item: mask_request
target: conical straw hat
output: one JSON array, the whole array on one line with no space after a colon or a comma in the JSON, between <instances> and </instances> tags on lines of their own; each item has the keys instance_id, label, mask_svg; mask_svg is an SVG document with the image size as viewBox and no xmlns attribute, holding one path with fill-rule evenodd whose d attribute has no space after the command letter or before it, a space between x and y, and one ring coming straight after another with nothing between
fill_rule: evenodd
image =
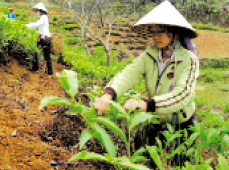
<instances>
[{"instance_id":1,"label":"conical straw hat","mask_svg":"<svg viewBox=\"0 0 229 170\"><path fill-rule=\"evenodd\" d=\"M44 12L48 12L43 3L39 3L37 4L31 8L35 9L38 9L44 11Z\"/></svg>"},{"instance_id":2,"label":"conical straw hat","mask_svg":"<svg viewBox=\"0 0 229 170\"><path fill-rule=\"evenodd\" d=\"M176 27L179 31L179 33L191 38L194 38L198 36L197 32L195 31L189 23L183 16L170 2L166 0L153 9L153 10L146 15L135 24L132 26L132 30L137 33L141 35L146 37L151 36L150 33L147 28L146 25L159 24Z\"/></svg>"}]
</instances>

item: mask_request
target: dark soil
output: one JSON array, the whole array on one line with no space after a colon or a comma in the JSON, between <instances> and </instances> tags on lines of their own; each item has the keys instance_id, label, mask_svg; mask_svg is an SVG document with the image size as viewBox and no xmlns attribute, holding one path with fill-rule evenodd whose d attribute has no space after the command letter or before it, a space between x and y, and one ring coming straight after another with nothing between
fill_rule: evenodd
<instances>
[{"instance_id":1,"label":"dark soil","mask_svg":"<svg viewBox=\"0 0 229 170\"><path fill-rule=\"evenodd\" d=\"M45 72L45 63L41 62L40 70L36 72L29 71L29 67L27 65L23 65L15 59L8 56L4 56L4 62L1 62L0 73L0 137L0 169L29 170L39 170L58 169L65 170L74 169L87 170L91 169L95 170L112 169L114 168L110 165L96 161L89 161L85 160L68 163L67 160L75 153L79 151L78 145L81 132L85 129L86 126L79 115L71 116L64 113L68 108L57 106L48 106L41 110L38 110L41 100L46 96L57 96L65 98L69 98L58 81L57 77L55 76L48 77ZM97 141L93 140L94 141L89 141L84 149L95 152L102 153L103 151ZM54 61L54 72L60 72L67 67ZM79 94L78 96L86 106L89 100Z\"/></svg>"}]
</instances>

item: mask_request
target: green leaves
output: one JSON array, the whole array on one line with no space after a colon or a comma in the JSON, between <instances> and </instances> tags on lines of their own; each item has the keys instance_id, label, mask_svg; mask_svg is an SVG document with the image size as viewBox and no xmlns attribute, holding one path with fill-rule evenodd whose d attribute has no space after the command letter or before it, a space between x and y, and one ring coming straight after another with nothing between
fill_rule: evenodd
<instances>
[{"instance_id":1,"label":"green leaves","mask_svg":"<svg viewBox=\"0 0 229 170\"><path fill-rule=\"evenodd\" d=\"M52 105L62 105L67 106L71 108L80 113L82 112L83 108L83 107L79 105L75 105L70 102L69 101L59 97L55 97L51 96L52 97L45 97L41 102L39 109L41 109L45 106Z\"/></svg>"},{"instance_id":2,"label":"green leaves","mask_svg":"<svg viewBox=\"0 0 229 170\"><path fill-rule=\"evenodd\" d=\"M100 154L99 154L92 152L86 152L82 151L84 152L80 152L71 157L68 161L69 162L71 162L78 159L94 159L104 161L108 161L108 159L104 156L103 156Z\"/></svg>"},{"instance_id":3,"label":"green leaves","mask_svg":"<svg viewBox=\"0 0 229 170\"><path fill-rule=\"evenodd\" d=\"M126 157L124 156L120 158L114 160L114 164L117 165L127 168L130 168L132 170L150 170L149 168L143 165L137 164L130 162L130 160Z\"/></svg>"},{"instance_id":4,"label":"green leaves","mask_svg":"<svg viewBox=\"0 0 229 170\"><path fill-rule=\"evenodd\" d=\"M125 134L117 125L107 118L102 117L98 117L94 119L96 121L104 125L109 128L109 129L113 131L118 135L119 135L119 136L123 141L127 143L126 135Z\"/></svg>"},{"instance_id":5,"label":"green leaves","mask_svg":"<svg viewBox=\"0 0 229 170\"><path fill-rule=\"evenodd\" d=\"M130 157L130 161L133 162L147 161L148 159L145 157L140 155L146 151L146 149L142 147L143 148L138 149L133 155L133 156Z\"/></svg>"},{"instance_id":6,"label":"green leaves","mask_svg":"<svg viewBox=\"0 0 229 170\"><path fill-rule=\"evenodd\" d=\"M109 101L109 103L115 107L119 112L122 116L128 120L129 120L129 116L123 108L122 106L117 103L113 102L114 101Z\"/></svg>"},{"instance_id":7,"label":"green leaves","mask_svg":"<svg viewBox=\"0 0 229 170\"><path fill-rule=\"evenodd\" d=\"M91 122L90 127L99 135L95 136L103 145L111 158L114 158L116 156L116 152L114 144L111 139L107 132L105 131L107 130L105 130L97 124L96 123L92 123Z\"/></svg>"},{"instance_id":8,"label":"green leaves","mask_svg":"<svg viewBox=\"0 0 229 170\"><path fill-rule=\"evenodd\" d=\"M37 42L38 32L37 34L36 30L26 29L23 24L19 21L10 22L5 19L5 16L3 17L0 16L0 38L1 42L0 44L0 48L5 47L3 48L8 48L9 44L11 47L8 53L11 53L11 55L19 55L21 59L27 60L28 58L31 59L34 54L35 53L39 53L40 51L37 46Z\"/></svg>"},{"instance_id":9,"label":"green leaves","mask_svg":"<svg viewBox=\"0 0 229 170\"><path fill-rule=\"evenodd\" d=\"M132 129L138 125L142 123L149 122L154 118L154 117L155 116L150 113L141 112L136 114L132 117L131 116L130 125L130 129Z\"/></svg>"},{"instance_id":10,"label":"green leaves","mask_svg":"<svg viewBox=\"0 0 229 170\"><path fill-rule=\"evenodd\" d=\"M61 84L67 92L71 97L73 100L78 91L77 74L76 72L68 70L63 70L62 73L63 74L57 73L56 74Z\"/></svg>"},{"instance_id":11,"label":"green leaves","mask_svg":"<svg viewBox=\"0 0 229 170\"><path fill-rule=\"evenodd\" d=\"M88 130L84 130L81 135L80 141L79 145L80 143L80 149L82 149L89 139L91 139L93 136L92 132Z\"/></svg>"},{"instance_id":12,"label":"green leaves","mask_svg":"<svg viewBox=\"0 0 229 170\"><path fill-rule=\"evenodd\" d=\"M157 151L157 147L155 146L149 147L148 145L147 149L150 154L150 155L153 159L157 166L160 170L163 170L163 165L159 155Z\"/></svg>"},{"instance_id":13,"label":"green leaves","mask_svg":"<svg viewBox=\"0 0 229 170\"><path fill-rule=\"evenodd\" d=\"M217 166L217 170L225 170L229 169L229 164L227 159L225 159L225 157L220 155L219 154L218 159L219 164Z\"/></svg>"}]
</instances>

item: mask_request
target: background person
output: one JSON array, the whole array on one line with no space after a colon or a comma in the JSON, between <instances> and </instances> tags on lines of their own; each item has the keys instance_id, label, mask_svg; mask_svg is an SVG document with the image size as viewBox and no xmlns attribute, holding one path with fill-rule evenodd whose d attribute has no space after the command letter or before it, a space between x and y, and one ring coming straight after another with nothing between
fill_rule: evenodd
<instances>
[{"instance_id":1,"label":"background person","mask_svg":"<svg viewBox=\"0 0 229 170\"><path fill-rule=\"evenodd\" d=\"M15 13L14 13L12 8L9 8L8 10L9 12L6 17L8 18L6 19L16 20L16 16Z\"/></svg>"},{"instance_id":2,"label":"background person","mask_svg":"<svg viewBox=\"0 0 229 170\"><path fill-rule=\"evenodd\" d=\"M51 45L51 36L49 30L49 22L48 15L47 17L48 12L43 3L39 3L32 8L36 10L37 15L39 15L39 19L36 22L24 25L28 28L33 29L38 29L39 33L40 33L38 39L37 45L42 48L47 66L48 75L53 75L53 69L52 60L50 55ZM36 54L32 62L32 69L33 71L37 71L39 67L39 62L37 54Z\"/></svg>"},{"instance_id":3,"label":"background person","mask_svg":"<svg viewBox=\"0 0 229 170\"><path fill-rule=\"evenodd\" d=\"M145 144L150 145L155 145L155 137L159 137L163 141L161 132L167 129L166 126L167 123L173 123L175 113L177 113L179 118L179 122L175 122L176 124L175 128L181 127L181 129L186 129L194 124L193 123L195 108L194 97L195 99L195 86L196 80L199 74L199 65L196 48L190 38L194 38L197 37L197 33L173 5L168 1L164 1L145 16L133 26L133 30L139 34L146 37L150 37L154 42L152 46L147 48L142 54L109 82L106 88L104 95L95 101L95 108L99 115L103 115L106 111L109 102L106 100L114 100L142 80L145 80L146 85L146 89L148 93L148 99L139 101L129 99L124 106L125 110L134 109L131 111L136 111L136 109L141 109L143 110L159 116L160 125L151 125L145 128L145 132L140 131L135 140L136 150ZM177 165L176 159L172 162Z\"/></svg>"}]
</instances>

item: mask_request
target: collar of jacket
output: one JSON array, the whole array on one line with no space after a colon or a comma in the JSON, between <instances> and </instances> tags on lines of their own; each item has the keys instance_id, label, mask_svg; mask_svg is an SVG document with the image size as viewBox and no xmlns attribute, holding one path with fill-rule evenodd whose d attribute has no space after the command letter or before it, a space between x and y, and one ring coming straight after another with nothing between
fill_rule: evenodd
<instances>
[{"instance_id":1,"label":"collar of jacket","mask_svg":"<svg viewBox=\"0 0 229 170\"><path fill-rule=\"evenodd\" d=\"M154 45L146 49L146 54L156 62L158 63L159 61L159 57L158 59L159 53L159 49L155 47L157 46ZM171 62L172 63L176 62L175 61L179 63L179 62L183 62L184 61L184 57L186 56L182 55L182 52L184 55L184 50L185 50L181 45L178 49L177 56L175 56Z\"/></svg>"}]
</instances>

